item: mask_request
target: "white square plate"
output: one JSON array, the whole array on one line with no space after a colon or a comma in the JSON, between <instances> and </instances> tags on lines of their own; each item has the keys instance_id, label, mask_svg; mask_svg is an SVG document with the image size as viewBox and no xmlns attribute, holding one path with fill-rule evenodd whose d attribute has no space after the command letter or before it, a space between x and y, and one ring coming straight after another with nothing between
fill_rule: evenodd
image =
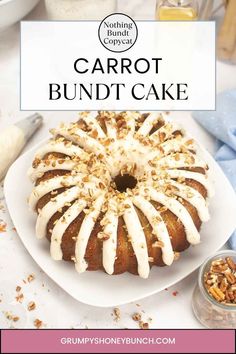
<instances>
[{"instance_id":1,"label":"white square plate","mask_svg":"<svg viewBox=\"0 0 236 354\"><path fill-rule=\"evenodd\" d=\"M203 150L204 159L209 164L210 170L209 174L215 186L215 195L210 201L210 210L211 218L208 223L203 224L201 232L201 244L191 248L182 253L180 259L170 267L159 268L153 267L149 278L145 280L133 275L127 273L122 275L110 276L101 271L87 272L80 274L76 272L72 263L66 262L56 262L51 259L49 251L49 244L47 239L41 240L36 239L35 230L36 215L29 211L27 203L27 198L32 190L32 185L26 174L35 153L41 143L23 155L11 166L6 177L4 187L6 200L11 217L19 235L23 243L33 258L49 277L51 277L54 281L74 298L84 303L96 306L105 307L117 306L123 304L143 298L158 292L170 286L184 278L196 269L209 256L215 253L218 249L222 247L236 227L236 198L235 193L227 179L218 165L207 151Z\"/></svg>"}]
</instances>

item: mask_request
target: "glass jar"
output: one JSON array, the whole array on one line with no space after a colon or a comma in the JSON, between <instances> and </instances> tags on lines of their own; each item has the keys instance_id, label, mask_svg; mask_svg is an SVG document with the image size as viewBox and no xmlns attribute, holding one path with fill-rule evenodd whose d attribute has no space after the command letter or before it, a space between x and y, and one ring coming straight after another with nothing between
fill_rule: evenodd
<instances>
[{"instance_id":1,"label":"glass jar","mask_svg":"<svg viewBox=\"0 0 236 354\"><path fill-rule=\"evenodd\" d=\"M223 250L215 254L215 256L209 258L204 262L199 271L198 282L194 290L192 300L192 305L193 311L198 320L207 328L218 328L225 329L236 328L236 304L225 304L217 302L214 298L209 295L207 290L204 284L204 274L209 271L212 261L222 258L231 257L235 263L236 261L236 251Z\"/></svg>"},{"instance_id":2,"label":"glass jar","mask_svg":"<svg viewBox=\"0 0 236 354\"><path fill-rule=\"evenodd\" d=\"M52 20L100 20L112 13L116 11L116 0L45 0L45 2L48 18Z\"/></svg>"},{"instance_id":3,"label":"glass jar","mask_svg":"<svg viewBox=\"0 0 236 354\"><path fill-rule=\"evenodd\" d=\"M196 0L159 0L160 1L157 1L156 16L157 21L158 20L173 21L177 20L181 21L190 20L196 20L198 17L198 10L199 12L198 3Z\"/></svg>"}]
</instances>

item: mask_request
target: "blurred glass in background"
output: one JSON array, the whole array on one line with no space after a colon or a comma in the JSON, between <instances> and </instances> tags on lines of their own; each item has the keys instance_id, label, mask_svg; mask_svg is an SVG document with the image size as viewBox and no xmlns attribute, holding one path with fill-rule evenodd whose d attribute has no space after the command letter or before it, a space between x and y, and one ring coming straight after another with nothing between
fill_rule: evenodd
<instances>
[{"instance_id":1,"label":"blurred glass in background","mask_svg":"<svg viewBox=\"0 0 236 354\"><path fill-rule=\"evenodd\" d=\"M190 20L196 20L198 17L199 8L198 3L196 0L159 0L157 2L156 15L156 19L159 20L168 20L166 21L173 20L181 21Z\"/></svg>"},{"instance_id":2,"label":"blurred glass in background","mask_svg":"<svg viewBox=\"0 0 236 354\"><path fill-rule=\"evenodd\" d=\"M97 1L91 0L45 0L45 2L48 18L52 20L97 20L102 19L106 16L116 11L116 0L95 0Z\"/></svg>"}]
</instances>

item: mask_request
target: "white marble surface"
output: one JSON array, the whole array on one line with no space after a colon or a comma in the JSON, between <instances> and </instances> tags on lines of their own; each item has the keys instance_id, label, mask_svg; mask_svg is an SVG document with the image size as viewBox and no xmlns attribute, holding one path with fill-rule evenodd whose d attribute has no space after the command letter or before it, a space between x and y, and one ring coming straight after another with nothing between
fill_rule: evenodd
<instances>
[{"instance_id":1,"label":"white marble surface","mask_svg":"<svg viewBox=\"0 0 236 354\"><path fill-rule=\"evenodd\" d=\"M150 328L199 328L200 324L194 318L191 308L191 296L196 281L197 273L195 272L184 280L167 290L138 302L141 306L132 303L120 307L121 315L120 321L116 322L112 315L113 308L104 309L87 306L74 300L49 279L34 262L21 243L11 222L4 200L1 186L0 189L0 228L6 224L6 232L0 232L0 300L0 327L21 327L34 328L33 321L37 318L43 321L45 328L138 328L137 324L130 317L135 312L142 312L144 321L151 317ZM19 24L16 25L0 33L0 129L26 116L25 112L19 112ZM153 19L154 13L155 0L143 0L132 1L120 0L119 11L126 12L137 19ZM214 140L193 121L190 114L178 112L172 116L183 122L188 129L203 143L210 152L214 153ZM217 91L236 87L236 67L217 62ZM26 147L28 148L47 134L48 129L65 118L74 118L77 113L53 112L43 112L45 122L43 127ZM39 4L26 19L47 19L43 1L41 0ZM20 317L19 321L13 322L6 319L2 312L10 311L15 315ZM23 300L21 304L15 300L16 293L15 289L17 285L22 286ZM37 308L33 311L27 311L27 306L30 301L35 301ZM35 274L35 279L30 283L23 283L29 274Z\"/></svg>"}]
</instances>

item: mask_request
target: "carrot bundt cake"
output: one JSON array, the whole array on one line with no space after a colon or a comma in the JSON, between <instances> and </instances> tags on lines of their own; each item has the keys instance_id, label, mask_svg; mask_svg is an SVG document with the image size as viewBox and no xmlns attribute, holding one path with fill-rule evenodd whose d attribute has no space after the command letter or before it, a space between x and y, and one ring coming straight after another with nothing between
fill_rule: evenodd
<instances>
[{"instance_id":1,"label":"carrot bundt cake","mask_svg":"<svg viewBox=\"0 0 236 354\"><path fill-rule=\"evenodd\" d=\"M77 122L68 124L61 124L59 128L51 130L52 138L38 150L28 174L35 185L29 199L30 207L37 212L36 233L38 238L47 237L50 242L50 251L53 259L70 261L74 262L76 270L80 273L85 271L102 269L109 274L118 274L128 272L147 278L152 265L160 266L169 265L187 248L200 242L199 232L201 223L209 219L207 200L212 194L212 188L207 177L207 165L199 156L197 146L193 139L188 138L183 129L171 122L167 122L162 115L156 112L144 114L137 112L124 112L118 113L105 111L95 112L83 112Z\"/></svg>"}]
</instances>

